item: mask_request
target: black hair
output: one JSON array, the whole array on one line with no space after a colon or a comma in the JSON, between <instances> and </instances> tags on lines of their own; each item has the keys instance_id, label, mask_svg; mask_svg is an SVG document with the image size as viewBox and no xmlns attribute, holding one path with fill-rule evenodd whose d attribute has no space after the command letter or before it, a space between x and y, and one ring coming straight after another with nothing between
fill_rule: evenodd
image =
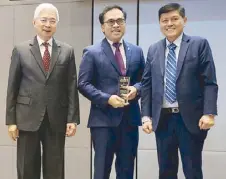
<instances>
[{"instance_id":1,"label":"black hair","mask_svg":"<svg viewBox=\"0 0 226 179\"><path fill-rule=\"evenodd\" d=\"M103 11L99 14L99 20L101 24L104 24L104 17L107 12L112 10L113 9L120 9L118 10L122 11L122 12L124 16L125 21L127 17L127 14L122 7L121 7L117 5L112 5L114 6L109 6L105 7Z\"/></svg>"},{"instance_id":2,"label":"black hair","mask_svg":"<svg viewBox=\"0 0 226 179\"><path fill-rule=\"evenodd\" d=\"M169 3L165 5L160 8L158 12L159 19L160 21L161 16L163 13L167 13L173 11L178 11L180 15L180 16L184 18L185 16L185 8L180 5L181 4L175 3Z\"/></svg>"}]
</instances>

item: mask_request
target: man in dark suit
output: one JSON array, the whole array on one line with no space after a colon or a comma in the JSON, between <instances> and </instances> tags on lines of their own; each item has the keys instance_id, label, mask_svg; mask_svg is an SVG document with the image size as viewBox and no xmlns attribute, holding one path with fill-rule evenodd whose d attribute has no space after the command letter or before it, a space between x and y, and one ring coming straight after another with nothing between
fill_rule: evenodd
<instances>
[{"instance_id":1,"label":"man in dark suit","mask_svg":"<svg viewBox=\"0 0 226 179\"><path fill-rule=\"evenodd\" d=\"M126 13L120 6L107 6L99 16L102 30L106 37L99 43L89 47L85 48L82 61L80 67L78 82L78 86L81 93L82 94L91 101L91 106L88 124L89 129L90 128L92 140L95 152L94 165L94 179L109 179L114 154L116 154L116 165L115 163L117 179L133 179L134 163L134 159L136 155L138 143L138 126L141 125L140 111L138 102L140 91L140 82L144 66L144 61L142 49L123 40L122 40L125 30ZM130 92L126 95L120 97L119 92L119 80L120 76L124 76L130 77L130 84L125 88ZM130 103L126 103L124 99L128 99Z\"/></svg>"},{"instance_id":2,"label":"man in dark suit","mask_svg":"<svg viewBox=\"0 0 226 179\"><path fill-rule=\"evenodd\" d=\"M146 65L142 80L141 101L143 129L146 133L150 133L155 130L159 167L159 179L177 179L178 165L178 147L180 151L183 167L184 174L187 179L203 179L202 168L202 151L204 142L209 128L214 125L214 116L217 115L217 100L218 86L216 80L215 68L211 50L207 40L200 37L192 37L184 34L183 31L187 19L185 15L185 9L177 3L171 3L164 6L159 9L159 17L160 29L166 38L150 46L148 53Z\"/></svg>"},{"instance_id":3,"label":"man in dark suit","mask_svg":"<svg viewBox=\"0 0 226 179\"><path fill-rule=\"evenodd\" d=\"M17 163L18 179L40 179L41 157L41 152L40 143L42 143L42 149L43 179L64 179L64 156L65 136L73 136L76 131L76 127L79 123L79 103L77 87L77 79L74 54L73 48L67 44L57 41L53 38L59 18L58 10L51 4L44 3L39 5L35 10L33 24L37 33L33 40L25 42L17 46L13 49L8 81L6 116L6 122L10 136L13 140L17 140Z\"/></svg>"}]
</instances>

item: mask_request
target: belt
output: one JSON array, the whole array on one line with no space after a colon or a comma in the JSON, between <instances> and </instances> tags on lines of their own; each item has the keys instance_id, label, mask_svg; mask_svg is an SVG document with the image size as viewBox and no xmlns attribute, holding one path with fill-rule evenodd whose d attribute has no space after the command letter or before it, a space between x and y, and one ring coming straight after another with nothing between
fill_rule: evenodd
<instances>
[{"instance_id":1,"label":"belt","mask_svg":"<svg viewBox=\"0 0 226 179\"><path fill-rule=\"evenodd\" d=\"M171 108L162 108L162 112L167 113L179 113L180 111L178 107L173 107Z\"/></svg>"}]
</instances>

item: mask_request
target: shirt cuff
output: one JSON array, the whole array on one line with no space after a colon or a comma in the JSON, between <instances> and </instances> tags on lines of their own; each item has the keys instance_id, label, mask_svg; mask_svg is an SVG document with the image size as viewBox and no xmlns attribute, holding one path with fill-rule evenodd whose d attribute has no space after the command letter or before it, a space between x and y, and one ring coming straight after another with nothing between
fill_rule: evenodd
<instances>
[{"instance_id":1,"label":"shirt cuff","mask_svg":"<svg viewBox=\"0 0 226 179\"><path fill-rule=\"evenodd\" d=\"M142 123L149 122L151 122L151 118L148 116L143 116L142 119Z\"/></svg>"},{"instance_id":2,"label":"shirt cuff","mask_svg":"<svg viewBox=\"0 0 226 179\"><path fill-rule=\"evenodd\" d=\"M217 115L211 114L204 114L206 115L214 117L214 120Z\"/></svg>"}]
</instances>

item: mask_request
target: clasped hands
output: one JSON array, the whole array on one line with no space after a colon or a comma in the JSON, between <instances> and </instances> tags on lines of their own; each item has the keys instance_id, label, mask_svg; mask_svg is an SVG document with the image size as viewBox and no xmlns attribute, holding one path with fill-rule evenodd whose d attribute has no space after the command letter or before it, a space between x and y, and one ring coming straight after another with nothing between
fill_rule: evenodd
<instances>
[{"instance_id":1,"label":"clasped hands","mask_svg":"<svg viewBox=\"0 0 226 179\"><path fill-rule=\"evenodd\" d=\"M124 101L127 100L125 101L131 100L135 98L137 94L137 89L133 86L124 86L126 87L122 87L127 90L128 90L129 93L127 94L122 94L122 97L120 97L117 95L113 95L109 98L108 103L110 105L115 108L123 107L129 105L129 103Z\"/></svg>"}]
</instances>

